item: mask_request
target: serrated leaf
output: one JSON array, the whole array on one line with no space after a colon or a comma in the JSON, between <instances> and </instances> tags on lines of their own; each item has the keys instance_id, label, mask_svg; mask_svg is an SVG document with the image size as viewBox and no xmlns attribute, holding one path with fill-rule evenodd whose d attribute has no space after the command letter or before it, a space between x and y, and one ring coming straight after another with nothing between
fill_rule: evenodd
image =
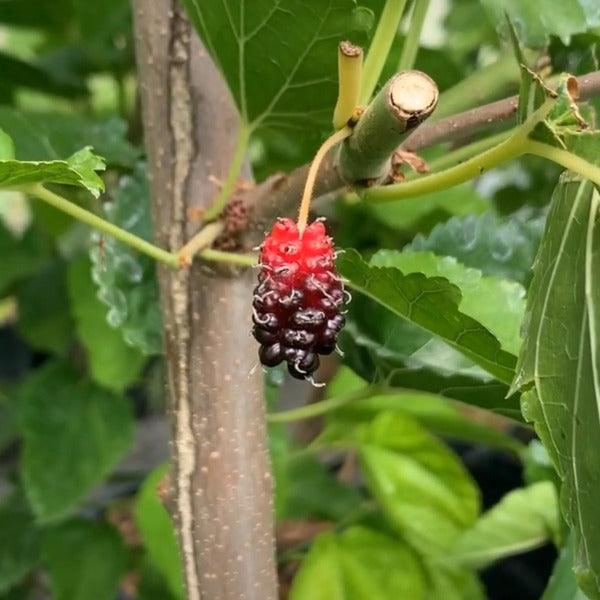
<instances>
[{"instance_id":1,"label":"serrated leaf","mask_svg":"<svg viewBox=\"0 0 600 600\"><path fill-rule=\"evenodd\" d=\"M74 114L48 113L30 113L5 106L0 106L0 126L13 138L16 149L16 157L21 160L31 161L44 160L57 160L70 155L86 145L92 146L99 155L103 156L108 164L129 167L134 165L140 154L140 150L131 145L127 140L127 124L122 120L115 117L99 120L94 120Z\"/></svg>"},{"instance_id":2,"label":"serrated leaf","mask_svg":"<svg viewBox=\"0 0 600 600\"><path fill-rule=\"evenodd\" d=\"M568 44L569 37L600 25L600 9L596 3L585 0L564 0L558 3L553 0L481 0L498 26L505 26L505 14L509 17L513 23L519 35L527 47L542 47L548 40L550 36L559 36Z\"/></svg>"},{"instance_id":3,"label":"serrated leaf","mask_svg":"<svg viewBox=\"0 0 600 600\"><path fill-rule=\"evenodd\" d=\"M43 560L49 571L53 600L113 600L126 567L127 556L122 540L113 528L101 523L78 520L68 522L45 533L42 550Z\"/></svg>"},{"instance_id":4,"label":"serrated leaf","mask_svg":"<svg viewBox=\"0 0 600 600\"><path fill-rule=\"evenodd\" d=\"M0 506L0 594L5 593L23 580L25 576L35 568L39 559L39 532L35 526L34 522L26 503L21 493L15 492L3 500Z\"/></svg>"},{"instance_id":5,"label":"serrated leaf","mask_svg":"<svg viewBox=\"0 0 600 600\"><path fill-rule=\"evenodd\" d=\"M78 334L86 350L90 372L93 379L101 385L117 392L121 391L137 379L145 358L138 349L126 345L120 332L109 325L106 320L106 308L96 296L96 287L91 277L91 265L88 258L84 257L70 264L68 276L68 285L72 312Z\"/></svg>"},{"instance_id":6,"label":"serrated leaf","mask_svg":"<svg viewBox=\"0 0 600 600\"><path fill-rule=\"evenodd\" d=\"M459 310L461 299L460 290L446 279L439 277L427 277L420 273L403 274L399 269L393 268L372 266L363 261L356 251L349 250L337 260L339 272L348 279L352 288L363 293L395 313L439 337L501 381L508 382L512 380L515 358L501 348L497 339L482 324Z\"/></svg>"},{"instance_id":7,"label":"serrated leaf","mask_svg":"<svg viewBox=\"0 0 600 600\"><path fill-rule=\"evenodd\" d=\"M404 542L362 526L349 527L343 534L324 533L315 539L296 576L290 594L290 600L363 600L367 598L374 600L425 600L426 584L424 573L418 558Z\"/></svg>"},{"instance_id":8,"label":"serrated leaf","mask_svg":"<svg viewBox=\"0 0 600 600\"><path fill-rule=\"evenodd\" d=\"M68 514L110 471L131 443L133 423L131 411L127 401L79 377L66 363L50 363L33 373L23 384L20 399L20 425L23 438L22 474L26 493L36 516L40 521L56 520Z\"/></svg>"},{"instance_id":9,"label":"serrated leaf","mask_svg":"<svg viewBox=\"0 0 600 600\"><path fill-rule=\"evenodd\" d=\"M363 14L355 14L356 4L355 0L285 0L261 0L250 3L245 0L228 0L211 5L201 0L182 0L191 20L227 80L244 122L253 128L262 127L302 130L317 127L329 129L337 91L337 46L340 41L352 37L353 31L364 26Z\"/></svg>"},{"instance_id":10,"label":"serrated leaf","mask_svg":"<svg viewBox=\"0 0 600 600\"><path fill-rule=\"evenodd\" d=\"M96 241L101 243L94 244L90 252L94 281L98 286L98 298L108 307L106 317L109 325L120 329L126 343L140 350L145 355L162 353L162 321L160 312L155 262L126 245L108 237L95 236ZM138 164L132 175L122 177L117 188L113 193L112 202L104 204L106 218L111 222L149 241L153 239L153 227L145 165Z\"/></svg>"},{"instance_id":11,"label":"serrated leaf","mask_svg":"<svg viewBox=\"0 0 600 600\"><path fill-rule=\"evenodd\" d=\"M65 160L39 161L0 160L0 188L9 188L38 183L56 183L77 186L86 189L96 197L104 190L104 183L96 172L106 169L103 159L92 153L91 148L84 148Z\"/></svg>"},{"instance_id":12,"label":"serrated leaf","mask_svg":"<svg viewBox=\"0 0 600 600\"><path fill-rule=\"evenodd\" d=\"M480 216L473 215L462 218L455 217L435 227L428 236L418 235L405 249L420 251L428 250L442 256L453 256L466 266L479 269L486 275L515 280L525 285L529 284L533 260L543 231L544 219L540 217L531 219L526 219L515 215L505 219L500 219L490 211Z\"/></svg>"},{"instance_id":13,"label":"serrated leaf","mask_svg":"<svg viewBox=\"0 0 600 600\"><path fill-rule=\"evenodd\" d=\"M436 438L427 433L417 422L405 415L389 412L380 413L370 424L356 430L361 465L369 490L378 501L389 521L404 539L426 556L436 557L444 554L462 532L474 523L479 511L479 498L477 489L466 470L457 457Z\"/></svg>"},{"instance_id":14,"label":"serrated leaf","mask_svg":"<svg viewBox=\"0 0 600 600\"><path fill-rule=\"evenodd\" d=\"M494 506L481 516L473 526L459 537L449 553L448 559L450 562L477 569L485 568L497 560L533 549L557 537L559 526L558 498L553 483L549 481L542 481L525 488L518 489L508 493Z\"/></svg>"},{"instance_id":15,"label":"serrated leaf","mask_svg":"<svg viewBox=\"0 0 600 600\"><path fill-rule=\"evenodd\" d=\"M182 566L173 523L157 494L157 486L167 471L169 467L159 467L147 476L137 496L135 508L135 519L141 535L150 560L156 570L162 575L174 597L183 599L185 596L182 575Z\"/></svg>"},{"instance_id":16,"label":"serrated leaf","mask_svg":"<svg viewBox=\"0 0 600 600\"><path fill-rule=\"evenodd\" d=\"M380 250L371 258L370 265L378 267L392 267L400 269L404 273L422 273L428 277L443 277L459 288L462 296L459 306L460 311L481 323L498 339L503 349L517 356L520 345L519 330L525 307L525 290L520 284L494 277L483 277L481 271L465 267L453 257L442 257L429 252L420 252Z\"/></svg>"},{"instance_id":17,"label":"serrated leaf","mask_svg":"<svg viewBox=\"0 0 600 600\"><path fill-rule=\"evenodd\" d=\"M544 235L536 261L534 276L529 293L522 346L513 387L527 390L522 397L523 417L533 422L562 480L561 508L574 533L576 570L581 588L593 599L600 598L600 528L598 524L596 498L600 490L600 454L592 449L595 440L600 439L600 423L598 411L600 396L597 329L600 322L598 290L595 274L599 272L600 229L598 225L599 195L591 183L577 179L567 173L563 176L554 193Z\"/></svg>"}]
</instances>

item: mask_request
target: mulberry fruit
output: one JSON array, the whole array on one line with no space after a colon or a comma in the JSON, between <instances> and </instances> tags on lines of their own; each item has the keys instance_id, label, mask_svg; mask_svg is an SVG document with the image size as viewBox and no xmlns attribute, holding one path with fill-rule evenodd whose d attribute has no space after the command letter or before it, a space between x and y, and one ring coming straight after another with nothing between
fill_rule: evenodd
<instances>
[{"instance_id":1,"label":"mulberry fruit","mask_svg":"<svg viewBox=\"0 0 600 600\"><path fill-rule=\"evenodd\" d=\"M278 219L261 246L259 281L254 291L253 306L253 335L260 344L259 357L262 364L272 368L285 360L290 374L297 379L310 379L319 364L319 355L326 355L335 351L337 335L345 324L345 318L341 312L344 302L344 290L340 277L335 273L333 241L327 234L323 222L318 220L308 225L301 238L296 223L290 219Z\"/></svg>"}]
</instances>

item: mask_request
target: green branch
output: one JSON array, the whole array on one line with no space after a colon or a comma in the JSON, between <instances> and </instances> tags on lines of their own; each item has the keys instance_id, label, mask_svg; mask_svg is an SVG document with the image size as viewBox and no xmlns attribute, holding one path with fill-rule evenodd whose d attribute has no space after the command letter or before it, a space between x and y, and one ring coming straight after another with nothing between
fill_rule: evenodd
<instances>
[{"instance_id":1,"label":"green branch","mask_svg":"<svg viewBox=\"0 0 600 600\"><path fill-rule=\"evenodd\" d=\"M270 423L286 423L316 417L338 409L350 403L368 398L376 395L395 394L399 394L398 390L390 391L380 386L368 386L366 388L346 394L330 398L294 409L275 413L267 414L267 421Z\"/></svg>"},{"instance_id":2,"label":"green branch","mask_svg":"<svg viewBox=\"0 0 600 600\"><path fill-rule=\"evenodd\" d=\"M204 259L214 262L221 262L243 267L252 267L258 264L258 258L256 254L250 253L246 254L227 252L210 248L202 251L198 254Z\"/></svg>"},{"instance_id":3,"label":"green branch","mask_svg":"<svg viewBox=\"0 0 600 600\"><path fill-rule=\"evenodd\" d=\"M414 4L407 33L402 50L398 66L398 71L408 70L413 68L418 52L422 29L429 5L429 0L414 0Z\"/></svg>"},{"instance_id":4,"label":"green branch","mask_svg":"<svg viewBox=\"0 0 600 600\"><path fill-rule=\"evenodd\" d=\"M46 188L41 184L33 184L18 188L22 191L41 200L80 221L132 247L156 260L164 263L173 268L179 268L179 260L177 255L164 250L129 232L107 221Z\"/></svg>"},{"instance_id":5,"label":"green branch","mask_svg":"<svg viewBox=\"0 0 600 600\"><path fill-rule=\"evenodd\" d=\"M366 188L361 195L364 200L370 202L387 202L421 195L449 188L458 185L481 175L492 168L520 156L526 152L524 141L520 135L513 134L507 139L498 144L494 147L479 154L454 167L416 179L402 183L381 187Z\"/></svg>"},{"instance_id":6,"label":"green branch","mask_svg":"<svg viewBox=\"0 0 600 600\"><path fill-rule=\"evenodd\" d=\"M242 123L239 130L236 145L227 176L216 199L211 206L207 208L202 217L205 222L214 220L219 217L230 198L242 168L249 142L252 129L247 125Z\"/></svg>"},{"instance_id":7,"label":"green branch","mask_svg":"<svg viewBox=\"0 0 600 600\"><path fill-rule=\"evenodd\" d=\"M364 105L368 104L380 78L385 62L397 33L400 22L407 0L386 0L385 4L383 9L364 64L362 83L362 89L360 97L360 104Z\"/></svg>"},{"instance_id":8,"label":"green branch","mask_svg":"<svg viewBox=\"0 0 600 600\"><path fill-rule=\"evenodd\" d=\"M568 151L554 147L544 143L528 139L525 145L525 152L533 154L550 160L566 168L579 174L585 178L600 186L600 167L599 167Z\"/></svg>"}]
</instances>

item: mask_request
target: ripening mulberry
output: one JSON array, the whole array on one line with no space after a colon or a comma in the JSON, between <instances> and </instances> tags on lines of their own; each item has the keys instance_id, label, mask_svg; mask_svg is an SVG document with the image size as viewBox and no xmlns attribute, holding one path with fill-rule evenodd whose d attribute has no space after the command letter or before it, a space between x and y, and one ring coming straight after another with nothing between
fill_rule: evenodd
<instances>
[{"instance_id":1,"label":"ripening mulberry","mask_svg":"<svg viewBox=\"0 0 600 600\"><path fill-rule=\"evenodd\" d=\"M331 354L335 350L337 336L346 321L341 311L344 301L344 290L340 277L335 273L333 241L327 234L323 222L319 220L308 225L301 238L296 223L290 219L278 219L261 246L259 280L254 292L253 306L254 336L260 344L259 355L262 364L271 367L285 361L291 376L300 379L308 379L319 366L319 355Z\"/></svg>"}]
</instances>

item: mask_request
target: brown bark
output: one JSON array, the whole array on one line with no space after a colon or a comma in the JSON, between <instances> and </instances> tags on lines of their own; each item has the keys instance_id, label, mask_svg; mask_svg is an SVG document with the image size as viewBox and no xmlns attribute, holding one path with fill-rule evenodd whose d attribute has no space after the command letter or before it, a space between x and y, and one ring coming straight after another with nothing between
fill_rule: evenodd
<instances>
[{"instance_id":1,"label":"brown bark","mask_svg":"<svg viewBox=\"0 0 600 600\"><path fill-rule=\"evenodd\" d=\"M266 442L262 372L254 369L256 349L249 334L253 274L250 270L240 275L212 272L197 261L191 268L174 271L160 267L159 276L168 372L169 406L172 423L172 512L178 530L188 600L273 600L277 597L275 571L271 472ZM226 86L174 0L133 0L137 53L157 244L176 251L195 233L186 216L191 210L208 206L217 191L210 177L224 178L233 153L239 120Z\"/></svg>"}]
</instances>

